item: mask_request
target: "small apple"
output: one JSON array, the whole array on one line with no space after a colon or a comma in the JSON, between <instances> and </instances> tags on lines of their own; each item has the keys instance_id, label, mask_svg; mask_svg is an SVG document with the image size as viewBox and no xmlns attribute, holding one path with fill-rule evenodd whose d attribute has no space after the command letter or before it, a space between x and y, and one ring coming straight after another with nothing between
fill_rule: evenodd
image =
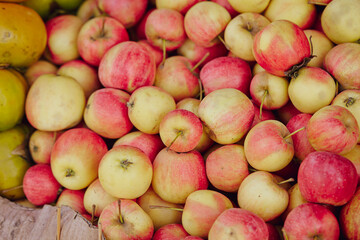
<instances>
[{"instance_id":1,"label":"small apple","mask_svg":"<svg viewBox=\"0 0 360 240\"><path fill-rule=\"evenodd\" d=\"M189 235L185 230L181 224L177 224L173 223L174 224L169 224L165 225L160 228L155 232L153 237L152 240L162 240L166 239L177 240L183 240L186 236L190 236Z\"/></svg>"},{"instance_id":2,"label":"small apple","mask_svg":"<svg viewBox=\"0 0 360 240\"><path fill-rule=\"evenodd\" d=\"M48 61L44 60L39 60L28 67L24 75L30 87L36 79L40 76L44 74L56 74L58 67L52 63Z\"/></svg>"},{"instance_id":3,"label":"small apple","mask_svg":"<svg viewBox=\"0 0 360 240\"><path fill-rule=\"evenodd\" d=\"M289 197L289 201L288 205L286 209L282 214L282 219L286 219L287 215L295 208L300 205L308 202L302 195L300 191L298 183L297 183L291 187L288 191Z\"/></svg>"},{"instance_id":4,"label":"small apple","mask_svg":"<svg viewBox=\"0 0 360 240\"><path fill-rule=\"evenodd\" d=\"M39 130L35 130L31 135L29 141L29 150L32 158L34 162L39 163L50 164L51 151L55 142L62 133L62 131L56 132L43 131Z\"/></svg>"},{"instance_id":5,"label":"small apple","mask_svg":"<svg viewBox=\"0 0 360 240\"><path fill-rule=\"evenodd\" d=\"M81 214L87 214L87 212L84 206L83 199L84 199L85 189L77 190L64 189L61 193L58 199L57 198L56 206L68 206L72 208L75 211Z\"/></svg>"},{"instance_id":6,"label":"small apple","mask_svg":"<svg viewBox=\"0 0 360 240\"><path fill-rule=\"evenodd\" d=\"M358 214L360 210L360 188L358 188L352 198L347 204L342 207L340 212L339 219L341 230L348 240L349 239L359 239L360 237L359 227L360 221L360 215Z\"/></svg>"},{"instance_id":7,"label":"small apple","mask_svg":"<svg viewBox=\"0 0 360 240\"><path fill-rule=\"evenodd\" d=\"M354 165L357 171L358 175L359 182L360 184L360 146L358 143L351 151L347 153L342 155L343 156L350 160Z\"/></svg>"},{"instance_id":8,"label":"small apple","mask_svg":"<svg viewBox=\"0 0 360 240\"><path fill-rule=\"evenodd\" d=\"M85 24L85 22L93 17L96 17L101 15L100 11L97 6L97 0L84 0L78 8L77 7L76 16L78 16Z\"/></svg>"}]
</instances>

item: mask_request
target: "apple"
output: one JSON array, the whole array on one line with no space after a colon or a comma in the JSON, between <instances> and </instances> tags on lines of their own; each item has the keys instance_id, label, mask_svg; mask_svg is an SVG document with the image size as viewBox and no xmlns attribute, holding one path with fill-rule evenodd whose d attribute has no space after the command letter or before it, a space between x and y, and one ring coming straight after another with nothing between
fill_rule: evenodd
<instances>
[{"instance_id":1,"label":"apple","mask_svg":"<svg viewBox=\"0 0 360 240\"><path fill-rule=\"evenodd\" d=\"M310 45L306 36L302 29L295 24L287 20L275 20L258 32L254 38L253 47L253 52L256 62L267 71L272 74L282 77L283 76L291 76L307 61L311 60L311 53Z\"/></svg>"},{"instance_id":2,"label":"apple","mask_svg":"<svg viewBox=\"0 0 360 240\"><path fill-rule=\"evenodd\" d=\"M184 15L192 6L201 1L205 1L203 0L179 0L175 1L159 0L155 0L156 8L161 9L170 9L175 10Z\"/></svg>"},{"instance_id":3,"label":"apple","mask_svg":"<svg viewBox=\"0 0 360 240\"><path fill-rule=\"evenodd\" d=\"M156 47L151 45L147 40L144 39L137 42L144 47L151 53L154 58L156 65L157 68L162 62L163 60L163 51L160 49Z\"/></svg>"},{"instance_id":4,"label":"apple","mask_svg":"<svg viewBox=\"0 0 360 240\"><path fill-rule=\"evenodd\" d=\"M151 219L149 216L135 201L131 200L124 199L122 200L114 201L106 207L102 212L100 216L99 221L103 233L106 239L122 239L127 240L134 239L149 240L153 237L154 229L153 224Z\"/></svg>"},{"instance_id":5,"label":"apple","mask_svg":"<svg viewBox=\"0 0 360 240\"><path fill-rule=\"evenodd\" d=\"M156 68L155 61L151 53L146 48L134 41L126 41L117 44L107 51L100 61L98 72L99 79L103 86L109 88L116 88L131 93L139 87L153 85L155 78L155 74Z\"/></svg>"},{"instance_id":6,"label":"apple","mask_svg":"<svg viewBox=\"0 0 360 240\"><path fill-rule=\"evenodd\" d=\"M199 118L193 113L187 110L181 109L175 109L175 110L168 112L162 119L160 123L159 130L159 134L162 141L167 148L177 152L187 152L193 150L197 146L200 141L203 131L203 127L201 122Z\"/></svg>"},{"instance_id":7,"label":"apple","mask_svg":"<svg viewBox=\"0 0 360 240\"><path fill-rule=\"evenodd\" d=\"M152 220L154 225L154 229L157 230L163 228L167 225L175 224L177 225L181 224L182 211L177 211L172 209L182 209L184 205L171 203L164 200L159 197L155 192L151 186L150 186L146 192L137 199L137 202L142 209L149 215ZM171 227L168 228L166 226L165 229L174 229ZM156 207L160 205L162 207ZM185 233L187 231L183 230Z\"/></svg>"},{"instance_id":8,"label":"apple","mask_svg":"<svg viewBox=\"0 0 360 240\"><path fill-rule=\"evenodd\" d=\"M247 239L258 240L269 239L269 233L266 224L262 218L251 212L247 210L239 208L230 208L221 213L217 218L209 231L208 240L225 239L230 239L236 237Z\"/></svg>"},{"instance_id":9,"label":"apple","mask_svg":"<svg viewBox=\"0 0 360 240\"><path fill-rule=\"evenodd\" d=\"M316 239L316 238L320 239L335 240L339 239L340 233L339 224L334 214L329 210L325 207L321 205L313 203L304 203L297 207L292 210L289 214L285 220L283 230L282 228L283 234L285 239L291 240L300 239Z\"/></svg>"},{"instance_id":10,"label":"apple","mask_svg":"<svg viewBox=\"0 0 360 240\"><path fill-rule=\"evenodd\" d=\"M225 57L219 57L212 60L207 63L201 68L200 75L200 79L202 84L204 88L205 96L212 92L219 89L228 88L233 88L238 90L242 92L247 95L249 95L249 91L250 83L252 77L251 73L251 69L248 63L240 58L229 57L223 56Z\"/></svg>"},{"instance_id":11,"label":"apple","mask_svg":"<svg viewBox=\"0 0 360 240\"><path fill-rule=\"evenodd\" d=\"M83 214L87 214L87 212L84 206L83 202L85 191L84 189L78 190L76 190L64 189L61 193L57 200L56 205L57 206L68 206L72 208L75 211L83 215Z\"/></svg>"},{"instance_id":12,"label":"apple","mask_svg":"<svg viewBox=\"0 0 360 240\"><path fill-rule=\"evenodd\" d=\"M56 74L58 67L52 63L48 61L44 60L39 60L31 65L27 68L24 74L24 76L29 86L31 86L36 79L40 76L44 74Z\"/></svg>"},{"instance_id":13,"label":"apple","mask_svg":"<svg viewBox=\"0 0 360 240\"><path fill-rule=\"evenodd\" d=\"M74 10L78 8L84 0L54 0L58 5L61 9L68 10Z\"/></svg>"},{"instance_id":14,"label":"apple","mask_svg":"<svg viewBox=\"0 0 360 240\"><path fill-rule=\"evenodd\" d=\"M254 108L252 103L246 95L237 89L229 88L225 88L216 90L207 95L201 102L198 110L199 116L205 125L205 129L211 139L220 144L230 144L239 141L246 133L249 129L253 121L254 115Z\"/></svg>"},{"instance_id":15,"label":"apple","mask_svg":"<svg viewBox=\"0 0 360 240\"><path fill-rule=\"evenodd\" d=\"M320 68L310 67L305 67L299 70L296 77L291 78L290 83L288 89L289 97L293 105L300 111L304 113L308 113L313 114L318 110L330 104L336 93L336 85L334 80L330 74L324 70Z\"/></svg>"},{"instance_id":16,"label":"apple","mask_svg":"<svg viewBox=\"0 0 360 240\"><path fill-rule=\"evenodd\" d=\"M307 136L310 143L315 150L320 151L327 151L339 154L345 154L350 151L357 144L359 137L359 128L356 120L352 113L344 107L339 106L335 105L330 105L322 108L313 114L308 123L306 128L307 132Z\"/></svg>"},{"instance_id":17,"label":"apple","mask_svg":"<svg viewBox=\"0 0 360 240\"><path fill-rule=\"evenodd\" d=\"M231 20L226 27L224 33L224 38L226 45L229 49L231 53L240 58L247 61L255 61L255 59L252 51L253 49L253 40L255 35L266 26L271 22L268 19L262 15L258 13L252 12L247 12L238 15Z\"/></svg>"},{"instance_id":18,"label":"apple","mask_svg":"<svg viewBox=\"0 0 360 240\"><path fill-rule=\"evenodd\" d=\"M80 55L83 60L88 63L94 66L99 66L101 60L105 53L111 48L117 44L129 40L129 36L124 26L117 20L115 18L103 16L99 16L86 21L81 28L78 34L77 43L77 47Z\"/></svg>"},{"instance_id":19,"label":"apple","mask_svg":"<svg viewBox=\"0 0 360 240\"><path fill-rule=\"evenodd\" d=\"M252 72L253 76L260 72L262 72L266 70L264 69L257 63L255 63L255 65L253 67Z\"/></svg>"},{"instance_id":20,"label":"apple","mask_svg":"<svg viewBox=\"0 0 360 240\"><path fill-rule=\"evenodd\" d=\"M228 0L228 1L233 8L238 12L240 13L247 12L251 12L260 13L264 11L267 7L269 4L270 0L255 0L257 1L249 0Z\"/></svg>"},{"instance_id":21,"label":"apple","mask_svg":"<svg viewBox=\"0 0 360 240\"><path fill-rule=\"evenodd\" d=\"M123 145L120 145L108 151L103 157L100 163L98 170L99 179L102 186L109 194L117 198L134 199L144 194L150 186L153 174L152 164L148 156L141 150L135 147Z\"/></svg>"},{"instance_id":22,"label":"apple","mask_svg":"<svg viewBox=\"0 0 360 240\"><path fill-rule=\"evenodd\" d=\"M38 163L50 164L51 151L55 142L62 133L64 131L53 132L47 131L35 130L31 135L29 141L29 150L32 158L34 162L40 164Z\"/></svg>"},{"instance_id":23,"label":"apple","mask_svg":"<svg viewBox=\"0 0 360 240\"><path fill-rule=\"evenodd\" d=\"M341 206L347 203L354 194L358 183L358 177L356 169L354 165L351 161L344 157L334 153L322 151L317 151L309 154L307 156L301 163L298 173L298 181L300 192L305 199L310 202L328 204L336 206Z\"/></svg>"},{"instance_id":24,"label":"apple","mask_svg":"<svg viewBox=\"0 0 360 240\"><path fill-rule=\"evenodd\" d=\"M145 26L147 19L151 12L155 10L157 8L153 8L152 5L143 15L139 22L134 26L135 30L135 38L138 40L146 40L147 42L146 37L145 30Z\"/></svg>"},{"instance_id":25,"label":"apple","mask_svg":"<svg viewBox=\"0 0 360 240\"><path fill-rule=\"evenodd\" d=\"M44 131L59 131L73 127L79 123L82 119L83 112L85 107L85 94L80 84L74 79L70 77L60 76L52 74L44 74L37 79L30 88L27 95L25 105L25 111L27 119L34 128Z\"/></svg>"},{"instance_id":26,"label":"apple","mask_svg":"<svg viewBox=\"0 0 360 240\"><path fill-rule=\"evenodd\" d=\"M252 128L248 133L245 139L244 145L245 155L248 162L254 169L272 172L277 171L282 169L289 164L292 159L294 155L294 148L292 139L289 131L284 124L277 120L267 120L259 123Z\"/></svg>"},{"instance_id":27,"label":"apple","mask_svg":"<svg viewBox=\"0 0 360 240\"><path fill-rule=\"evenodd\" d=\"M78 16L85 24L85 22L93 17L97 17L97 16L101 15L100 11L97 6L97 0L86 0L81 3L76 12L76 16Z\"/></svg>"},{"instance_id":28,"label":"apple","mask_svg":"<svg viewBox=\"0 0 360 240\"><path fill-rule=\"evenodd\" d=\"M52 173L51 168L49 164L36 164L28 169L25 174L23 180L23 190L27 199L33 204L39 206L46 204L49 204L53 202L57 199L59 190L60 190L61 186L57 181Z\"/></svg>"},{"instance_id":29,"label":"apple","mask_svg":"<svg viewBox=\"0 0 360 240\"><path fill-rule=\"evenodd\" d=\"M297 109L295 107L292 103L291 101L288 101L286 105L285 105L279 109L277 109L274 113L277 119L281 121L282 123L287 124L290 119L295 116L302 113Z\"/></svg>"},{"instance_id":30,"label":"apple","mask_svg":"<svg viewBox=\"0 0 360 240\"><path fill-rule=\"evenodd\" d=\"M51 152L51 159L50 164L54 176L60 184L66 188L73 190L78 190L87 187L91 182L97 178L98 174L98 168L100 161L108 149L103 139L96 133L86 128L73 128L64 132L56 141Z\"/></svg>"},{"instance_id":31,"label":"apple","mask_svg":"<svg viewBox=\"0 0 360 240\"><path fill-rule=\"evenodd\" d=\"M171 51L179 48L186 38L184 27L184 18L182 14L175 10L166 8L157 8L148 15L145 25L145 32L146 38L152 45L164 50Z\"/></svg>"},{"instance_id":32,"label":"apple","mask_svg":"<svg viewBox=\"0 0 360 240\"><path fill-rule=\"evenodd\" d=\"M127 104L128 108L128 114L129 118L132 123L138 130L148 134L155 134L159 133L159 126L162 119L167 113L171 111L176 109L176 104L174 98L168 93L164 90L158 87L154 86L146 86L138 89L134 91L131 95L129 100Z\"/></svg>"},{"instance_id":33,"label":"apple","mask_svg":"<svg viewBox=\"0 0 360 240\"><path fill-rule=\"evenodd\" d=\"M272 22L276 20L288 20L294 23L300 27L300 28L305 29L311 28L316 18L317 13L315 5L309 4L307 0L272 0L266 9L263 14L267 18Z\"/></svg>"},{"instance_id":34,"label":"apple","mask_svg":"<svg viewBox=\"0 0 360 240\"><path fill-rule=\"evenodd\" d=\"M177 102L185 98L195 97L199 94L200 88L199 83L199 79L197 78L198 72L194 65L190 60L183 56L172 56L165 59L161 65L157 67L154 85L163 89L173 96L174 100Z\"/></svg>"},{"instance_id":35,"label":"apple","mask_svg":"<svg viewBox=\"0 0 360 240\"><path fill-rule=\"evenodd\" d=\"M37 206L33 204L28 200L25 198L23 199L21 199L14 201L16 204L27 208L34 208L32 209L42 208L39 206Z\"/></svg>"},{"instance_id":36,"label":"apple","mask_svg":"<svg viewBox=\"0 0 360 240\"><path fill-rule=\"evenodd\" d=\"M284 106L289 100L288 89L289 83L286 78L277 76L264 71L256 74L252 79L250 85L250 95L253 101L256 105L260 107L260 109L273 110L278 109Z\"/></svg>"},{"instance_id":37,"label":"apple","mask_svg":"<svg viewBox=\"0 0 360 240\"><path fill-rule=\"evenodd\" d=\"M100 182L99 179L95 179L85 190L83 201L84 207L87 212L87 213L92 214L96 217L99 217L104 208L111 203L119 199L111 195L105 191Z\"/></svg>"},{"instance_id":38,"label":"apple","mask_svg":"<svg viewBox=\"0 0 360 240\"><path fill-rule=\"evenodd\" d=\"M291 132L295 132L295 131L304 127L306 128L302 131L295 133L292 137L294 149L294 153L295 157L302 161L308 154L315 151L315 150L310 143L307 137L307 131L306 127L309 121L312 116L311 114L303 113L296 115L290 119L286 125L287 129Z\"/></svg>"},{"instance_id":39,"label":"apple","mask_svg":"<svg viewBox=\"0 0 360 240\"><path fill-rule=\"evenodd\" d=\"M61 15L50 19L46 21L47 39L47 46L44 55L46 59L55 64L59 65L69 61L77 59L79 56L77 45L77 37L80 30L83 24L82 20L78 17L74 15L67 14L65 15Z\"/></svg>"},{"instance_id":40,"label":"apple","mask_svg":"<svg viewBox=\"0 0 360 240\"><path fill-rule=\"evenodd\" d=\"M90 96L93 92L101 87L101 85L98 79L97 72L97 70L81 60L72 60L60 66L60 67L57 71L57 75L71 77L75 79L81 86L83 88L86 99Z\"/></svg>"},{"instance_id":41,"label":"apple","mask_svg":"<svg viewBox=\"0 0 360 240\"><path fill-rule=\"evenodd\" d=\"M289 201L288 205L286 209L282 214L282 219L284 219L285 220L288 214L295 208L300 205L308 202L302 195L300 191L298 183L297 183L291 187L288 191L289 197Z\"/></svg>"},{"instance_id":42,"label":"apple","mask_svg":"<svg viewBox=\"0 0 360 240\"><path fill-rule=\"evenodd\" d=\"M240 186L238 191L237 196L238 203L240 208L250 211L262 218L265 221L269 221L274 219L282 214L286 209L288 205L289 199L289 195L286 189L282 185L282 178L278 177L268 172L262 171L257 171L248 175L242 182Z\"/></svg>"},{"instance_id":43,"label":"apple","mask_svg":"<svg viewBox=\"0 0 360 240\"><path fill-rule=\"evenodd\" d=\"M128 113L127 103L130 97L130 95L126 92L118 89L110 88L102 88L93 92L88 99L83 118L87 126L92 130L101 136L106 138L115 139L119 138L130 132L133 126L129 118Z\"/></svg>"},{"instance_id":44,"label":"apple","mask_svg":"<svg viewBox=\"0 0 360 240\"><path fill-rule=\"evenodd\" d=\"M124 145L136 147L143 151L149 158L152 163L159 151L163 149L165 147L159 135L155 134L150 134L144 133L140 131L133 131L123 136L116 140L112 147L115 147L120 145Z\"/></svg>"},{"instance_id":45,"label":"apple","mask_svg":"<svg viewBox=\"0 0 360 240\"><path fill-rule=\"evenodd\" d=\"M327 4L322 13L321 18L321 25L326 36L332 41L337 44L348 42L357 42L360 38L360 24L348 24L349 22L360 23L360 17L358 13L360 9L360 2L356 1L348 0L334 0Z\"/></svg>"},{"instance_id":46,"label":"apple","mask_svg":"<svg viewBox=\"0 0 360 240\"><path fill-rule=\"evenodd\" d=\"M47 19L52 11L54 10L54 7L53 0L28 0L23 2L24 6L34 9L41 17L43 19Z\"/></svg>"},{"instance_id":47,"label":"apple","mask_svg":"<svg viewBox=\"0 0 360 240\"><path fill-rule=\"evenodd\" d=\"M184 19L184 25L185 31L189 39L191 39L195 43L201 46L206 47L210 47L214 45L219 41L218 36L225 28L228 23L231 19L231 17L227 10L222 6L214 2L208 1L201 1L192 6L186 13Z\"/></svg>"},{"instance_id":48,"label":"apple","mask_svg":"<svg viewBox=\"0 0 360 240\"><path fill-rule=\"evenodd\" d=\"M231 16L231 18L233 18L237 15L239 14L230 4L228 1L229 0L211 0L211 1L216 3L222 6L228 11Z\"/></svg>"},{"instance_id":49,"label":"apple","mask_svg":"<svg viewBox=\"0 0 360 240\"><path fill-rule=\"evenodd\" d=\"M359 44L355 43L345 43L334 46L325 56L323 64L326 71L327 71L338 81L342 88L347 89L360 89L360 80L359 74L360 70L358 66L360 62L360 48Z\"/></svg>"},{"instance_id":50,"label":"apple","mask_svg":"<svg viewBox=\"0 0 360 240\"><path fill-rule=\"evenodd\" d=\"M342 207L340 212L339 219L341 230L346 238L349 239L358 239L360 236L360 232L358 231L360 222L359 212L360 200L360 188L358 188L352 198L347 204Z\"/></svg>"},{"instance_id":51,"label":"apple","mask_svg":"<svg viewBox=\"0 0 360 240\"><path fill-rule=\"evenodd\" d=\"M148 4L148 0L141 0L137 1L129 0L97 0L99 10L107 15L116 19L123 24L126 29L130 28L136 25L140 21L146 10Z\"/></svg>"},{"instance_id":52,"label":"apple","mask_svg":"<svg viewBox=\"0 0 360 240\"><path fill-rule=\"evenodd\" d=\"M331 105L336 105L344 107L350 111L352 113L356 120L358 124L359 130L360 128L360 110L359 106L358 106L360 102L358 101L360 98L360 90L355 89L351 89L349 90L345 90L341 92L337 95L335 97L332 101ZM357 141L360 142L360 139Z\"/></svg>"},{"instance_id":53,"label":"apple","mask_svg":"<svg viewBox=\"0 0 360 240\"><path fill-rule=\"evenodd\" d=\"M354 165L356 169L358 174L358 179L360 183L360 146L358 143L351 151L347 153L342 155L343 156L350 160Z\"/></svg>"},{"instance_id":54,"label":"apple","mask_svg":"<svg viewBox=\"0 0 360 240\"><path fill-rule=\"evenodd\" d=\"M186 236L190 236L189 235L185 230L181 224L177 224L173 223L175 224L169 224L165 225L160 228L154 233L153 240L162 240L166 239L177 240L183 240Z\"/></svg>"},{"instance_id":55,"label":"apple","mask_svg":"<svg viewBox=\"0 0 360 240\"><path fill-rule=\"evenodd\" d=\"M209 181L216 189L227 192L235 192L238 190L241 183L249 174L248 165L245 155L243 146L235 144L228 144L221 147L211 152L206 159L206 174Z\"/></svg>"},{"instance_id":56,"label":"apple","mask_svg":"<svg viewBox=\"0 0 360 240\"><path fill-rule=\"evenodd\" d=\"M165 148L159 152L153 163L153 170L154 172L152 182L153 190L164 200L173 203L184 204L188 195L197 190L207 189L208 183L206 176L204 159L200 153L194 150L186 153L178 153L172 150Z\"/></svg>"},{"instance_id":57,"label":"apple","mask_svg":"<svg viewBox=\"0 0 360 240\"><path fill-rule=\"evenodd\" d=\"M326 35L324 33L314 29L305 29L304 32L308 39L310 44L312 47L313 55L317 56L313 58L310 61L307 66L312 67L323 67L323 62L326 55L334 46L330 39L328 39Z\"/></svg>"},{"instance_id":58,"label":"apple","mask_svg":"<svg viewBox=\"0 0 360 240\"><path fill-rule=\"evenodd\" d=\"M219 215L227 209L233 208L232 202L224 195L216 191L210 190L198 190L191 193L187 198L184 207L182 217L182 224L184 228L190 235L205 238L208 236L211 227Z\"/></svg>"},{"instance_id":59,"label":"apple","mask_svg":"<svg viewBox=\"0 0 360 240\"><path fill-rule=\"evenodd\" d=\"M197 44L188 38L184 41L184 42L177 50L177 54L184 56L192 62L193 64L200 63L199 67L202 67L208 62L218 57L225 56L227 55L228 51L224 45L220 42L210 47L203 47Z\"/></svg>"}]
</instances>

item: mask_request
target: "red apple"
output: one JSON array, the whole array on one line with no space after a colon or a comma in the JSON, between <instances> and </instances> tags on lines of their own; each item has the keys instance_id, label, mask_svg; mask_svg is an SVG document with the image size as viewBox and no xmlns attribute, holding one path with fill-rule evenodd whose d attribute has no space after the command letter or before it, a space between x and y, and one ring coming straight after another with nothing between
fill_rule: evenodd
<instances>
[{"instance_id":1,"label":"red apple","mask_svg":"<svg viewBox=\"0 0 360 240\"><path fill-rule=\"evenodd\" d=\"M360 225L360 217L359 213L360 209L360 188L358 188L352 198L347 204L342 207L340 212L339 219L341 230L346 238L349 239L359 239L360 237L359 227Z\"/></svg>"},{"instance_id":2,"label":"red apple","mask_svg":"<svg viewBox=\"0 0 360 240\"><path fill-rule=\"evenodd\" d=\"M275 116L278 117L276 118L282 122L282 123L287 124L290 119L295 116L302 113L297 109L295 107L290 100L289 102L288 100L287 104L280 108L275 111Z\"/></svg>"},{"instance_id":3,"label":"red apple","mask_svg":"<svg viewBox=\"0 0 360 240\"><path fill-rule=\"evenodd\" d=\"M186 236L190 236L189 235L185 230L181 224L167 224L160 228L155 232L153 237L152 240L163 240L167 239L176 240L183 240Z\"/></svg>"},{"instance_id":4,"label":"red apple","mask_svg":"<svg viewBox=\"0 0 360 240\"><path fill-rule=\"evenodd\" d=\"M136 39L141 40L146 40L145 27L145 26L147 19L151 12L155 10L157 8L149 8L144 14L141 19L136 25L135 27Z\"/></svg>"},{"instance_id":5,"label":"red apple","mask_svg":"<svg viewBox=\"0 0 360 240\"><path fill-rule=\"evenodd\" d=\"M336 206L340 206L346 204L354 194L358 183L358 177L356 169L353 163L345 157L333 153L321 151L309 153L307 156L301 163L298 173L298 181L300 192L307 201L311 202L328 204Z\"/></svg>"},{"instance_id":6,"label":"red apple","mask_svg":"<svg viewBox=\"0 0 360 240\"><path fill-rule=\"evenodd\" d=\"M151 53L155 60L156 66L157 68L160 65L163 60L163 51L160 49L151 45L147 40L144 39L137 42L144 47Z\"/></svg>"},{"instance_id":7,"label":"red apple","mask_svg":"<svg viewBox=\"0 0 360 240\"><path fill-rule=\"evenodd\" d=\"M39 206L52 203L57 199L59 190L60 190L61 186L57 181L53 175L50 165L46 164L36 164L28 169L25 174L23 180L23 190L27 199L33 204Z\"/></svg>"},{"instance_id":8,"label":"red apple","mask_svg":"<svg viewBox=\"0 0 360 240\"><path fill-rule=\"evenodd\" d=\"M358 143L351 151L347 153L342 155L343 156L350 160L354 165L356 169L357 170L359 183L360 183L360 146Z\"/></svg>"},{"instance_id":9,"label":"red apple","mask_svg":"<svg viewBox=\"0 0 360 240\"><path fill-rule=\"evenodd\" d=\"M211 1L216 3L222 6L228 11L232 18L233 18L237 15L239 14L230 4L228 1L229 0L211 0Z\"/></svg>"}]
</instances>

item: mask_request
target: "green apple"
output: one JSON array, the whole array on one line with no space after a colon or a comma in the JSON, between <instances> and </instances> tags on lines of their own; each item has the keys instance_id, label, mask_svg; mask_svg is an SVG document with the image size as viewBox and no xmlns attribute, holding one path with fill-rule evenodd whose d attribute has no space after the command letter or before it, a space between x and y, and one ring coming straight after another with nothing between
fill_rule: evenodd
<instances>
[{"instance_id":1,"label":"green apple","mask_svg":"<svg viewBox=\"0 0 360 240\"><path fill-rule=\"evenodd\" d=\"M55 6L53 2L53 0L27 0L22 4L36 11L43 19L47 19L54 8Z\"/></svg>"},{"instance_id":2,"label":"green apple","mask_svg":"<svg viewBox=\"0 0 360 240\"><path fill-rule=\"evenodd\" d=\"M29 128L25 125L18 125L11 129L1 132L0 133L0 195L7 198L11 200L15 200L20 199L25 197L25 196L21 187L24 175L27 170L31 165L27 158L28 154L26 152L28 139L30 133Z\"/></svg>"},{"instance_id":3,"label":"green apple","mask_svg":"<svg viewBox=\"0 0 360 240\"><path fill-rule=\"evenodd\" d=\"M73 10L77 9L84 0L55 0L55 1L60 7L61 8L65 10Z\"/></svg>"}]
</instances>

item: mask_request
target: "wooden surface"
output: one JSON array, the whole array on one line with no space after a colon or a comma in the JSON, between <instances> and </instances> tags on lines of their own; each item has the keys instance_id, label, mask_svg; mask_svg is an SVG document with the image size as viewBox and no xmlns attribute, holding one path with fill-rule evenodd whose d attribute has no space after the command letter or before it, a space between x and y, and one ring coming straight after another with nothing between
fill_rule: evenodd
<instances>
[{"instance_id":1,"label":"wooden surface","mask_svg":"<svg viewBox=\"0 0 360 240\"><path fill-rule=\"evenodd\" d=\"M0 240L56 240L57 230L57 207L49 205L46 205L41 208L34 209L21 206L4 198L0 197ZM78 213L67 206L61 206L61 229L60 240L98 240L98 229Z\"/></svg>"}]
</instances>

